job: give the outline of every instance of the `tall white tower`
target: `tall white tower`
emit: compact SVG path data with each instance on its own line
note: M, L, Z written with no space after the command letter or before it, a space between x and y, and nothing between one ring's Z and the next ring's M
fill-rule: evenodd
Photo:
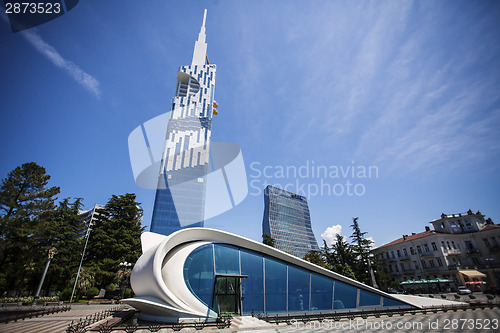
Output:
M180 67L177 77L176 93L172 100L171 115L168 125L152 218L151 231L157 233L167 235L182 228L191 227L204 227L204 221L206 182L206 178L209 168L209 151L214 98L216 65L208 63L205 27L207 10L205 8L203 22L194 49L191 65Z

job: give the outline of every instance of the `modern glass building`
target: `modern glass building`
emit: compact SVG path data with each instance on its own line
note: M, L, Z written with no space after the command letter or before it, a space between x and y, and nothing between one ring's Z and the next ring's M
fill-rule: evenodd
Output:
M260 243L229 233L206 228L189 228L174 233L167 237L151 233L144 233L142 237L143 254L134 267L131 278L132 287L137 296L123 301L140 310L140 317L146 320L174 322L183 321L210 321L225 313L242 315L254 313L291 313L342 311L371 310L395 307L400 308L412 308L412 305L400 299L395 295L391 295Z
M311 250L319 251L316 239L311 227L310 214L307 201L305 197L268 185L264 191L264 198L265 204L262 228L264 233L270 235L275 241L275 247L280 250L290 253L302 259L306 253Z
M151 232L168 235L175 231L187 227L203 227L204 223L206 181L209 165L209 152L212 117L215 111L214 106L214 97L216 65L208 63L205 29L206 14L205 10L202 26L196 42L191 65L180 67L177 78L176 94L173 100L167 130L152 217Z

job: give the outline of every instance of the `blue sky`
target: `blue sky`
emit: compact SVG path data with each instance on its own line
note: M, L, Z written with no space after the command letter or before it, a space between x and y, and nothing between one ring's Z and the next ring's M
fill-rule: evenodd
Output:
M357 216L361 226L379 246L405 234L423 231L428 222L442 215L477 209L498 223L500 219L500 33L500 2L492 1L170 1L82 0L74 9L59 18L25 32L12 34L4 13L0 14L0 111L1 178L18 165L32 161L44 166L52 177L51 185L61 186L61 197L83 197L86 207L105 202L113 194L135 192L145 211L144 225L150 224L154 193L135 185L129 160L127 140L131 131L146 121L169 110L179 65L189 65L205 7L208 11L206 26L209 62L217 64L216 97L220 114L214 117L211 140L237 143L241 147L250 185L248 197L234 209L207 221L205 225L260 240L263 206L262 188L266 183L288 186L308 196L313 228L318 241L327 228L349 237L352 218ZM308 174L282 176L278 170L308 168ZM312 166L329 169L328 175L312 176ZM371 167L372 175L361 172Z

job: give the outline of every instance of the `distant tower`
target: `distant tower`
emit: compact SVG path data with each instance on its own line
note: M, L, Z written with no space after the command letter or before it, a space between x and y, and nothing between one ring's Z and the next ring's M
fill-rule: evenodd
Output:
M263 233L270 235L275 241L275 247L280 250L288 252L298 257L303 258L306 253L311 250L320 251L316 239L311 227L310 214L307 201L305 197L268 185L265 190L264 195L265 207L263 221Z
M167 235L180 229L191 227L204 227L204 219L206 184L209 162L209 149L211 133L212 114L216 114L214 98L216 65L208 63L205 29L206 16L207 12L205 8L202 25L194 49L191 65L180 67L177 77L176 94L173 98L170 117L166 134L166 140L160 170L152 218L151 231L157 233Z

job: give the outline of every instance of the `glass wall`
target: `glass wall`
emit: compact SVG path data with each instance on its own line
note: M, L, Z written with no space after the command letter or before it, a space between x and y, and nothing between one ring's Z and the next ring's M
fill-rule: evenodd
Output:
M242 312L244 313L259 312L264 312L264 284L263 277L264 279L263 270L264 261L262 255L244 250L240 250L241 266L241 274L247 276L247 278L242 279L242 295L243 299L242 306Z
M315 311L350 309L368 306L409 306L402 302L381 296L334 279L259 253L223 244L208 244L200 247L192 252L188 257L184 266L184 278L190 291L207 306L213 309L215 279L216 275L241 275L241 299L242 313L261 312L269 313Z
M332 310L333 290L333 279L320 275L316 273L311 273L311 311L322 310Z
M310 273L304 269L289 265L288 270L288 312L308 311L309 309L310 279Z
M339 281L335 281L334 290L334 309L347 309L356 308L358 288Z
M286 301L287 293L286 295L287 277L287 267L286 263L269 258L265 258L265 307L266 312L286 312Z
M212 304L215 279L214 271L213 250L212 244L201 247L193 251L187 259L184 265L184 278L188 287L192 293L206 305L210 307Z

